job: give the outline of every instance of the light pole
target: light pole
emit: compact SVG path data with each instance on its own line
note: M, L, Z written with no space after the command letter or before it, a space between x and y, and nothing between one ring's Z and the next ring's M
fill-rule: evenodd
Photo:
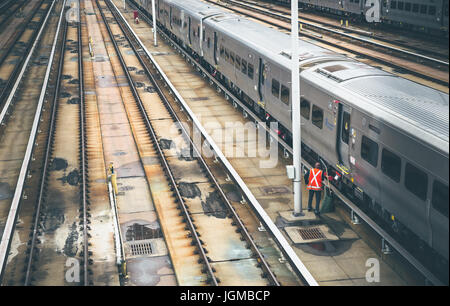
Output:
M293 163L295 175L293 180L294 190L294 207L293 216L302 216L302 205L301 182L302 175L301 172L301 134L300 101L300 81L299 58L299 36L298 13L298 0L291 0L291 27L292 49L292 87L292 96L291 100L292 106L292 122L293 154Z
M156 17L155 0L152 0L152 12L153 26L154 42L154 46L157 47L157 30Z

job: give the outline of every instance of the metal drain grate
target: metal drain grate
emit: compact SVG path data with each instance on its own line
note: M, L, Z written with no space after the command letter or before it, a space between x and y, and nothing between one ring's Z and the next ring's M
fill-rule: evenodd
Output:
M151 255L153 252L151 242L148 242L138 243L137 242L135 243L130 244L131 252L132 252L132 256L145 255Z
M303 240L324 239L328 238L324 235L324 233L319 229L321 228L308 228L306 229L298 229L298 232Z

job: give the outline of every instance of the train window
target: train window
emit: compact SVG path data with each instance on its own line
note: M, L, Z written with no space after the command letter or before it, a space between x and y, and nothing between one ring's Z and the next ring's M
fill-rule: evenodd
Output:
M321 129L323 128L323 110L315 105L313 105L312 110L312 123L316 126Z
M436 7L434 6L429 6L428 14L430 15L434 15L432 16L436 15Z
M302 117L303 117L308 120L309 120L310 116L310 102L305 99L301 98L300 108Z
M415 3L414 3L412 7L412 12L417 13L419 12L419 4Z
M405 169L405 186L410 192L414 194L421 199L425 201L427 197L428 182L428 178L426 173L420 170L408 163L407 162Z
M273 96L276 96L274 97L279 98L280 88L280 84L277 80L273 79L272 80L272 92Z
M247 64L246 60L242 59L242 64L241 71L245 76L247 73Z
M253 80L254 74L254 66L252 64L248 63L248 67L247 72L248 77Z
M227 49L225 47L224 55L225 53L225 60L228 61L229 59L229 53Z
M209 36L207 39L207 46L209 49L211 45L210 44L211 41Z
M435 180L433 184L432 204L434 209L441 213L448 218L449 214L449 187L442 183L436 180Z
M235 57L234 52L230 51L230 62L233 66L234 64L234 59Z
M426 14L427 12L427 5L421 5L420 8L420 13L422 14Z
M224 47L222 46L220 46L220 57L224 58Z
M404 2L399 1L398 4L398 8L397 6L398 10L403 10L404 6Z
M411 3L407 2L405 4L405 11L411 11Z
M236 54L235 62L235 66L237 69L238 70L242 69L241 68L241 58L237 55Z
M397 1L391 1L391 9L397 9Z
M343 112L342 123L342 134L341 132L342 141L347 144L349 143L350 127L350 114L347 112Z
M382 150L382 155L381 168L383 173L395 181L398 182L400 181L401 171L401 158L396 155L385 149Z
M373 166L377 168L378 156L378 144L365 136L362 137L361 150L361 157Z
M283 85L281 85L281 98L280 96L281 101L287 105L289 105L289 98L290 92L289 88L288 88Z

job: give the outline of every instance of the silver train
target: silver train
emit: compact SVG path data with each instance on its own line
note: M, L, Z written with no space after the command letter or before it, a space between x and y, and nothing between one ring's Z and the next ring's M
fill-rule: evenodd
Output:
M434 249L448 262L449 240L449 170L449 95L418 84L345 57L307 42L300 41L302 141L304 150L315 160L320 157L329 167L329 172L336 171L336 184L360 203L369 207L400 233L416 238ZM266 122L275 121L279 123L279 135L291 143L290 37L276 30L196 0L157 0L156 7L158 24L217 78ZM137 0L138 4L151 13L151 0Z
M449 0L436 0L432 1L426 0L379 0L379 14L381 22L401 26L410 26L419 30L426 30L430 32L437 31L442 31L448 34L449 20ZM370 6L366 6L367 0L299 0L299 7L306 9L313 9L327 12L339 15L352 17L366 20L365 15ZM272 2L290 5L290 0L275 0L266 2Z

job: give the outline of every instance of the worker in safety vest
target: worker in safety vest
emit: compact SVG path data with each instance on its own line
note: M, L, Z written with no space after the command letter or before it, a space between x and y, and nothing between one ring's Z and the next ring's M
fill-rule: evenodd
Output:
M312 211L312 203L314 195L315 195L316 199L316 206L315 211L314 211L316 215L320 214L320 210L319 210L321 198L322 187L322 183L323 177L327 176L325 175L321 169L321 165L318 161L313 168L309 171L309 176L308 180L307 189L309 190L308 211Z

